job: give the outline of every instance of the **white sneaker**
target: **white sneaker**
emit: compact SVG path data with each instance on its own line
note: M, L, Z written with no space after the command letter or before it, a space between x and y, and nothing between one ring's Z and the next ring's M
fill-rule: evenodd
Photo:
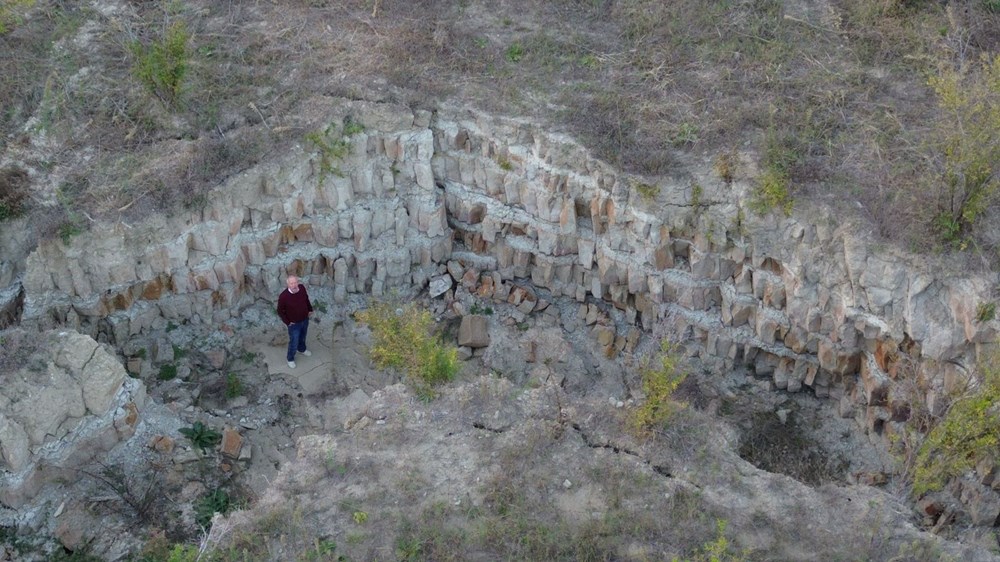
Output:
M288 361L288 363L287 363L289 368L294 369L296 368L296 364L295 361Z
M312 355L311 351L307 350L300 353L303 355L307 357Z

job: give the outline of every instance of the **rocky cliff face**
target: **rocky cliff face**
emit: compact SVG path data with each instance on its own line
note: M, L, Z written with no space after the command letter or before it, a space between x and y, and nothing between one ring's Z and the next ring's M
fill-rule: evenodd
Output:
M820 209L805 209L790 218L756 215L746 209L754 169L745 161L724 181L709 158L682 163L673 175L653 181L627 176L592 158L571 140L527 124L449 108L433 114L384 104L345 102L331 115L324 143L313 143L232 179L214 192L202 209L171 217L156 216L141 224L103 225L65 245L57 241L44 244L27 258L23 276L24 322L42 327L69 326L112 343L176 322L219 323L256 298L274 299L286 273L298 273L311 285L333 286L336 301L353 292L381 295L390 290L424 286L439 265L450 260L462 263L465 284L482 296L509 298L515 280L585 303L604 301L619 311L594 333L610 355L634 346L639 329L667 328L707 363L720 369L742 364L772 378L774 389L811 392L839 401L841 414L855 417L872 434L893 434L918 407L940 413L943 394L962 386L984 346L995 339L995 323L977 320L977 305L987 302L995 278L928 270L911 257L885 250L875 251L853 224L841 224ZM341 153L329 149L336 143L349 148ZM346 127L349 122L364 124L364 130Z

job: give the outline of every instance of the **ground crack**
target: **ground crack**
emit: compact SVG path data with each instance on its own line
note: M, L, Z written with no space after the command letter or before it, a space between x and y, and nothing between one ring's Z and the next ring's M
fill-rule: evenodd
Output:
M472 424L474 428L500 434L505 432L507 428L496 428L488 426L481 422L475 422Z
M635 457L651 467L657 473L665 477L672 478L673 475L667 466L654 464L635 451L606 442L602 443L595 442L577 423L573 423L572 426L578 433L586 445L591 448L598 448L609 449L618 454L626 454Z

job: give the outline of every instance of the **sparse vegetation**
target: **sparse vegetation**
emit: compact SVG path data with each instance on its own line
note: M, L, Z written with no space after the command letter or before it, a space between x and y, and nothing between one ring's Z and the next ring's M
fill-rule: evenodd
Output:
M355 318L369 326L372 332L371 358L379 368L394 368L402 370L422 394L433 395L433 386L450 381L458 372L457 348L443 343L440 338L432 333L433 319L429 311L421 309L412 303L404 304L389 302L373 302L368 309L357 312Z
M772 129L767 132L761 174L757 182L750 205L753 210L760 214L776 210L787 216L791 214L793 203L791 192L791 184L792 170L799 162L801 157L796 146L796 141L790 134L781 134Z
M738 452L741 457L761 469L790 476L806 484L817 486L827 483L843 481L848 466L845 460L824 450L800 425L794 412L789 412L786 421L782 422L778 415L769 411L753 411L748 413L740 412L737 417L743 429Z
M0 35L3 35L21 23L24 12L35 4L35 0L4 0L0 5Z

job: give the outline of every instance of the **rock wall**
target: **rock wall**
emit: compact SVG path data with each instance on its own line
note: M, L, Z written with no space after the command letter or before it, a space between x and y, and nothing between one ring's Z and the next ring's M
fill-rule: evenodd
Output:
M745 209L750 181L723 182L710 162L690 162L674 176L652 186L615 171L567 139L541 133L530 124L456 114L436 121L434 175L445 186L449 221L468 249L495 257L503 280L523 278L560 296L608 301L647 330L664 321L672 322L675 332L695 342L696 353L721 369L748 363L761 375L771 375L775 388L795 393L809 387L818 396L840 400L843 415L858 414L868 429L881 434L886 427L906 421L914 395L910 384L893 384L898 380L919 378L928 408L939 413L942 395L961 385L983 348L996 340L995 322L976 321L977 304L986 301L993 281L981 277L932 275L903 256L877 255L860 237L855 225L839 225L829 216L761 217Z
M385 290L424 284L435 266L451 254L452 238L446 222L443 193L436 187L430 165L434 144L427 111L416 115L404 108L365 104L346 105L345 114L331 117L334 130L342 130L344 115L363 116L366 130L342 139L350 144L350 152L336 161L334 170L320 171L320 156L301 146L284 157L236 177L214 192L204 209L175 217L153 217L141 226L107 225L74 239L68 248L56 240L43 245L28 258L23 282L26 292L24 318L41 326L68 325L100 338L118 342L171 321L219 323L240 312L241 306L258 297L273 300L283 287L285 274L296 273L310 285L332 286L338 302L350 291L381 295Z
M31 356L23 367L12 373L3 373L0 388L0 504L17 508L29 499L45 481L65 474L72 479L78 477L72 469L131 435L139 420L139 412L145 403L145 389L140 380L128 378L118 358L91 338L74 332L58 331L41 335L41 351Z
M647 331L666 324L705 362L720 369L746 364L787 392L807 391L839 401L841 414L854 417L873 434L892 435L918 407L940 413L944 395L964 384L975 361L996 336L996 321L977 321L978 304L987 302L996 278L932 271L919 258L872 247L858 227L816 209L800 208L794 217L759 216L745 209L755 174L750 158L733 157L737 173L724 182L708 157L678 163L675 173L655 181L628 176L595 159L569 138L541 131L533 124L447 108L432 113L387 105L346 101L330 118L330 131L351 149L333 162L314 146L303 146L230 180L214 192L203 209L176 217L151 217L144 225L108 225L74 239L68 248L57 241L44 244L28 258L23 279L25 321L44 327L67 325L113 343L173 321L220 324L254 298L275 299L286 273L300 274L308 284L331 286L338 302L351 292L380 295L392 288L422 287L451 260L462 261L470 290L508 295L515 280L590 304L600 301L618 309L623 322L594 331L610 354L634 345L637 325ZM363 132L343 136L346 121L365 124Z

